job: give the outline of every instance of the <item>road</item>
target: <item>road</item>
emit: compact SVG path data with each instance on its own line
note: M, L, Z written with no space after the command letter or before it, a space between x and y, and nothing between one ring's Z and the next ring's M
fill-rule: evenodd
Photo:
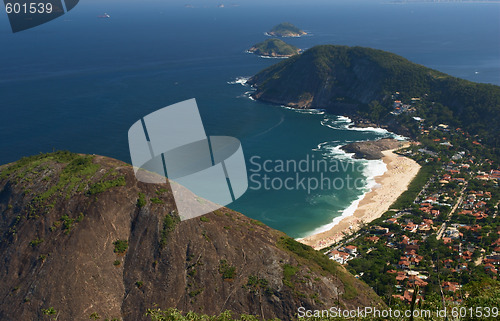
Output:
M460 196L457 201L456 203L450 212L445 222L444 221L437 233L437 237L436 237L438 240L441 239L443 234L446 229L447 223L461 204L463 200L463 194L467 186L467 184L466 182L460 192Z

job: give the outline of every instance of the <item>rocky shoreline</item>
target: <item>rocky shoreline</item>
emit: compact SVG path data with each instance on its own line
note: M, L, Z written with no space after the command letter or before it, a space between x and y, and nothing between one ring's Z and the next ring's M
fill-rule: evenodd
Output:
M345 152L350 153L354 153L354 157L360 159L375 160L382 159L383 155L383 151L395 149L403 147L408 142L400 141L390 138L385 138L375 141L371 141L355 142L341 147Z

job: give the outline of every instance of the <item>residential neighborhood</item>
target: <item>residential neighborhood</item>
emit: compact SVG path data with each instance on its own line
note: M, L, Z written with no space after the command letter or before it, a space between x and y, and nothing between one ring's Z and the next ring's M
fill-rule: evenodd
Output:
M411 146L397 152L415 160L423 167L408 189L382 217L364 226L353 235L349 235L326 251L329 258L345 266L359 278L363 279L380 295L392 300L410 303L416 290L416 299L424 301L440 292L442 301L458 304L464 300L466 294L462 292L462 287L472 280L486 277L497 279L500 267L500 221L498 217L500 170L499 163L488 158L487 150L482 146L480 137L470 135L461 129L445 124L427 126L424 118L412 116L421 133L418 142L412 142ZM399 93L394 93L393 115L413 114L412 106L421 102L420 98L412 98L407 103L400 100Z

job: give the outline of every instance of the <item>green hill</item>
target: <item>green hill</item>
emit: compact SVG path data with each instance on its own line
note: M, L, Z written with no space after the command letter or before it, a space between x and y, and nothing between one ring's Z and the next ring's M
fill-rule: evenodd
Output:
M272 36L287 37L298 37L308 34L292 24L288 22L284 22L277 25L272 28L272 29L267 33Z
M253 46L249 50L249 52L254 53L258 55L272 57L290 57L300 52L300 50L294 46L290 45L279 39L274 38L272 39L268 39L263 42L257 44Z
M404 117L390 115L393 101L391 95L396 92L400 92L399 99L408 101L413 97L421 98L416 114L435 124L444 123L467 130L472 134L479 135L484 142L495 148L499 148L500 126L500 86L477 83L457 78L412 62L395 54L370 48L327 45L314 47L302 53L272 66L260 72L248 81L257 88L253 96L257 99L298 108L323 108L332 113L340 115L359 116L378 123L390 121L402 121Z

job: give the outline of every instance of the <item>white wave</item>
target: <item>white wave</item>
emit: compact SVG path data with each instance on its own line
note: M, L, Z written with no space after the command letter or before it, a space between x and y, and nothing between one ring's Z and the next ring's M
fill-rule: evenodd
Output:
M349 117L345 116L337 116L337 121L347 122L348 123L352 123L352 121Z
M381 160L366 160L366 165L363 171L363 176L367 177L366 178L366 188L368 189L372 189L372 188L377 186L377 184L375 180L375 178L384 174L387 170L387 165Z
M325 122L322 121L321 124L322 125L329 128L334 129L338 129L334 126L330 125Z
M348 130L359 131L368 132L372 132L382 134L389 134L391 133L387 130L382 128L374 127L358 127L351 126L347 127Z
M258 55L258 57L263 58L278 59L285 59L290 57L274 57L270 56ZM250 54L255 54L254 52L247 50L246 49L245 53Z
M365 197L366 193L364 193L351 203L349 207L342 211L338 211L342 213L340 216L336 217L329 223L321 226L306 234L306 237L312 235L328 231L336 225L340 223L343 219L353 215L356 210L358 207L361 200Z
M340 148L344 145L340 145L336 146L329 146L324 148L328 151L328 156L332 156L337 159L351 160L355 160L354 157L355 154L353 153L348 153L343 150Z
M340 143L340 141L328 141L320 143L319 143L315 149L312 150L315 151L319 151L323 149L323 145L324 146L328 144Z
M248 77L242 76L244 77L237 77L234 81L228 82L226 83L231 84L240 84L244 86L248 86L247 85L248 80L252 77Z
M290 57L277 57L267 56L259 55L260 58L271 59L286 59Z
M316 148L312 149L314 151L323 151L323 156L337 159L342 160L348 160L362 162L365 160L354 159L354 153L349 153L345 152L342 148L345 144L352 142L353 141L327 141L318 144Z
M348 125L347 123L344 123L333 120L328 120L330 119L321 121L321 125L333 129L347 129Z
M250 90L248 91L247 91L242 94L237 96L237 98L242 98L249 99L253 101L254 101L256 100L252 97L252 93L256 92L254 91L256 90Z
M400 135L390 132L392 136L392 138L393 138L400 141L405 141L409 140L409 138L404 136Z
M321 125L333 129L346 129L352 124L352 120L348 117L344 116L333 116L337 118L336 119L332 119L325 116L325 118L321 121Z
M376 127L356 127L353 122L349 117L345 116L336 116L336 119L331 119L325 116L325 118L321 121L321 125L334 129L343 129L355 131L366 132L371 132L388 137L394 138L394 139L403 141L408 139L407 137L393 133L385 129Z
M377 187L377 182L376 184L375 178L382 175L387 171L387 167L385 163L381 160L368 160L370 161L362 160L367 163L363 171L363 175L366 177L366 184L363 193L349 205L345 210L339 211L341 214L340 216L333 218L332 222L321 226L306 234L308 236L328 231L344 219L353 215L357 209L360 203L372 189ZM337 146L333 149L337 150ZM339 149L342 146L338 146Z
M349 130L350 130L366 132L371 132L375 133L396 139L397 140L404 141L409 139L410 138L400 135L396 134L385 129L376 127L359 127L349 126L345 128Z
M288 106L284 105L280 105L280 107L285 109L293 111L298 113L305 114L323 115L325 114L325 110L323 109L301 109Z

